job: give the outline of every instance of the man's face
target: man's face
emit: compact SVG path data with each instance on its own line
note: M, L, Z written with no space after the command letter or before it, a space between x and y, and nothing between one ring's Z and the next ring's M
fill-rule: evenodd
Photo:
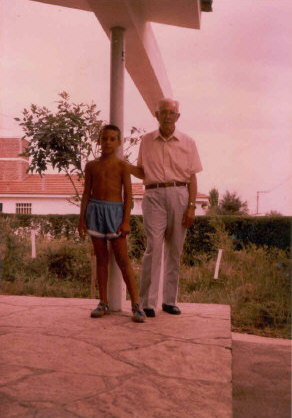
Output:
M101 134L100 141L101 148L102 154L111 154L115 152L116 150L120 145L120 141L118 132L114 130L110 129L104 129Z
M165 130L165 129L169 130L173 130L175 128L175 124L178 119L180 115L177 111L175 105L172 103L163 103L160 107L158 111L155 112L156 117L159 123L159 125L160 129Z

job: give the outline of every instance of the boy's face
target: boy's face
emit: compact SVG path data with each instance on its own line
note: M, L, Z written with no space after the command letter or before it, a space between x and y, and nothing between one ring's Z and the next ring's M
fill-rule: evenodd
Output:
M115 153L116 149L120 146L120 142L119 135L118 131L113 130L109 129L106 129L102 131L100 139L101 150L103 155L105 154L109 155Z

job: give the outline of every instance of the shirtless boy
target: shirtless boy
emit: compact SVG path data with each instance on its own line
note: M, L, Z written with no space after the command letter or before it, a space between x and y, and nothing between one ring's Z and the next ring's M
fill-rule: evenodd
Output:
M126 163L116 157L116 151L120 144L120 129L114 125L106 125L102 130L100 139L101 151L101 158L88 162L85 168L85 183L83 192L78 230L81 237L87 232L91 237L97 260L97 275L100 301L96 309L91 312L91 317L97 318L109 313L108 299L107 295L108 265L109 258L107 240L110 240L116 261L121 271L132 301L132 321L137 322L144 322L145 316L144 312L139 308L138 295L134 274L128 254L126 237L130 231L130 215L132 200L132 195L130 175Z

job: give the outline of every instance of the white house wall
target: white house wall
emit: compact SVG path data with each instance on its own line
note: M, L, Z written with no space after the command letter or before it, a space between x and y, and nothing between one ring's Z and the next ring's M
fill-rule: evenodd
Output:
M63 198L43 198L21 197L16 197L10 198L4 197L0 197L0 202L4 203L2 209L3 213L16 213L16 203L31 203L32 207L32 214L46 215L49 214L61 214L59 215L68 214L79 214L80 208L70 203Z

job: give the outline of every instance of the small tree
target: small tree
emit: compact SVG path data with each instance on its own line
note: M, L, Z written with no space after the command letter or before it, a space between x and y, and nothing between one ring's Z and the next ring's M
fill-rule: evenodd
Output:
M66 92L60 92L60 98L57 102L57 111L54 113L47 108L32 104L29 109L24 108L22 119L15 118L19 123L25 134L22 139L26 139L30 142L25 151L22 155L30 158L29 163L28 172L35 172L41 175L46 172L49 166L65 174L71 182L75 191L73 202L79 202L81 198L76 183L76 176L79 182L84 176L84 167L87 161L91 158L96 158L99 154L98 140L101 129L105 122L99 118L100 111L96 110L96 104L89 105L84 103L76 104L70 102L70 95ZM130 148L139 142L141 135L141 131L136 128L132 128L130 137L126 138L126 159L131 155Z
M283 216L281 213L275 210L271 210L271 211L265 214L265 216L277 217L281 216L279 217Z
M236 192L232 192L226 191L222 199L219 204L218 213L222 215L247 215L248 213L248 206L246 201L242 201Z
M207 215L214 215L218 214L219 200L219 193L217 189L216 188L212 188L209 192L209 204L208 208Z

